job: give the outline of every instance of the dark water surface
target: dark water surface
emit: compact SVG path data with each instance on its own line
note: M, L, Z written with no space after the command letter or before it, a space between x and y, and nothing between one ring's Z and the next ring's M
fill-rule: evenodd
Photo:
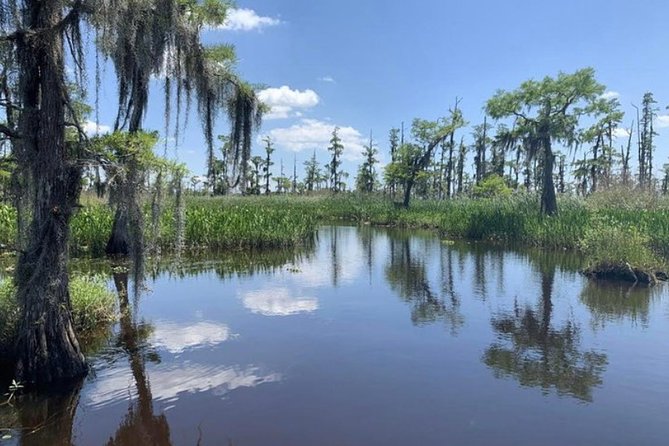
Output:
M17 399L0 408L0 427L11 427L6 444L65 445L481 445L664 445L669 443L669 305L666 288L647 289L589 283L577 273L580 258L537 251L516 252L467 243L445 244L434 235L349 227L322 227L315 248L299 254L241 255L208 262L196 261L157 272L145 283L149 290L137 295L123 274L116 274L112 282L120 291L119 301L125 312L107 344L92 359L94 373L69 394Z

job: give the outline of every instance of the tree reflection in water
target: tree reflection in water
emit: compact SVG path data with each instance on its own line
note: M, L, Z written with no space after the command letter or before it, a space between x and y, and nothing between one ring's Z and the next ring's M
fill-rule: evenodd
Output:
M164 414L154 415L153 399L149 382L146 372L145 361L147 357L156 360L155 355L148 353L143 334L146 330L134 320L128 297L128 273L115 273L114 280L119 298L120 322L120 330L119 343L128 356L137 392L137 400L130 403L127 414L113 437L108 440L107 445L171 445L169 425Z
M539 263L541 278L541 294L539 304L535 307L530 306L520 307L516 301L514 312L493 317L491 322L494 332L498 334L499 340L491 345L485 352L483 358L484 363L493 370L496 377L513 377L523 386L540 387L545 393L554 388L559 395L568 395L583 401L592 402L592 390L602 383L601 376L607 364L606 355L592 351L579 351L579 327L569 319L560 327L556 327L552 320L553 312L552 298L555 274L555 265L549 261Z
M33 393L20 397L16 402L17 423L20 428L15 430L19 433L19 445L24 446L42 446L46 445L57 446L70 446L73 442L73 422L79 403L79 398L83 381L79 381L68 388L52 392Z
M411 305L411 320L416 325L423 325L442 320L448 324L451 330L455 335L464 322L463 318L459 311L459 299L454 291L453 282L452 257L447 255L445 260L442 252L442 281L444 294L449 297L448 301L433 290L428 277L424 252L420 253L415 250L408 236L397 235L389 238L390 247L388 262L385 269L385 276L392 289L398 293L400 297Z
M137 324L134 320L133 313L128 294L128 272L114 274L114 280L118 294L120 312L118 346L128 355L129 361L137 392L137 400L131 403L125 416L113 438L108 439L107 445L154 445L165 446L171 444L168 421L164 415L154 415L151 391L145 368L145 358L157 360L157 356L148 349L146 341L151 332L145 324ZM19 434L19 443L23 446L41 446L45 445L66 446L73 444L73 425L78 406L83 380L66 389L58 389L58 392L45 392L33 393L20 397L16 400L15 411L3 410L3 414L10 413L15 420L12 424L20 426L13 430Z
M593 328L603 327L609 322L621 322L627 320L634 324L640 323L644 327L648 326L649 322L650 306L654 299L660 296L661 287L651 287L640 285L631 285L627 283L613 283L598 281L588 281L580 295L580 300L591 312Z

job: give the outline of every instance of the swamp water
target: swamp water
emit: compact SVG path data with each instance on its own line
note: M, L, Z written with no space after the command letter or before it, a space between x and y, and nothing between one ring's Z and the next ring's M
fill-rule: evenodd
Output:
M665 445L669 436L669 300L664 286L652 289L590 283L578 274L580 259L572 255L534 251L518 252L477 244L441 242L434 234L341 226L321 228L313 248L299 253L236 254L214 261L194 260L154 270L138 293L125 274L117 273L110 282L117 289L124 316L91 358L92 373L69 394L18 397L0 407L0 445L339 445L631 445Z

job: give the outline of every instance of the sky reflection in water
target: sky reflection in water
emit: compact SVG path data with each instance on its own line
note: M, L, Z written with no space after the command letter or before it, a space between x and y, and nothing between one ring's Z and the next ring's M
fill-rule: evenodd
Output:
M8 424L21 427L49 420L37 435L16 431L13 441L23 444L198 444L272 445L540 444L663 444L669 434L665 416L669 411L669 354L663 346L669 337L666 290L589 283L577 273L580 259L566 254L509 250L469 243L444 244L431 233L324 226L314 247L304 251L261 254L187 263L156 270L136 308L123 291L128 288L127 277L114 277L123 314L108 347L93 360L95 373L69 395L20 402L15 409L1 411Z

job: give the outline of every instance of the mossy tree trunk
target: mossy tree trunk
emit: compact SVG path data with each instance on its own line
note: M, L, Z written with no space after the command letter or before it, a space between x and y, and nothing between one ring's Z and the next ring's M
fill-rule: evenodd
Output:
M67 92L64 80L63 36L56 29L63 19L64 1L25 0L26 19L30 28L39 31L36 35L23 34L18 37L17 46L20 68L20 88L23 110L20 117L19 127L22 137L17 147L31 174L32 219L30 224L27 245L19 257L16 275L17 293L21 313L17 347L17 379L23 382L38 385L67 381L83 376L88 369L73 328L67 273L69 222L80 191L81 170L72 160L65 143L65 107Z

